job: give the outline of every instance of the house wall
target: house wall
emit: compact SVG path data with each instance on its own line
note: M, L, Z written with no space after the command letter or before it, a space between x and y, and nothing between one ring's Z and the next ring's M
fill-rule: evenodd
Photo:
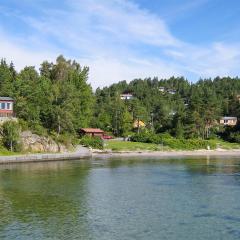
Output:
M87 132L89 133L83 132L81 132L81 136L82 135L93 137L103 137L104 135L104 133L96 133L90 132L92 133Z
M121 100L128 100L132 99L133 96L131 95L122 95L120 96Z
M93 133L92 136L95 137L103 137L104 135L104 133Z
M13 101L10 101L0 100L0 112L13 112Z
M220 124L230 126L235 126L237 124L237 120L227 120L221 119L220 122Z

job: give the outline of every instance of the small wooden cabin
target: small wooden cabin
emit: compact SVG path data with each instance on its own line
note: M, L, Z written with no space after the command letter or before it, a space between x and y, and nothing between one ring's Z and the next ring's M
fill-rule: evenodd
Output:
M80 131L80 135L84 136L85 135L93 137L102 137L100 138L104 137L104 131L100 129L92 128L81 128Z

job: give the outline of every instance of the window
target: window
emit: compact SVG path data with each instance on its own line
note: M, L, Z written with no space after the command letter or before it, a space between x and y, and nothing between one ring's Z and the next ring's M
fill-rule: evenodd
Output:
M11 108L11 103L7 103L7 109L10 110Z
M5 109L5 103L1 103L1 109Z
M228 123L228 120L224 120L224 123Z

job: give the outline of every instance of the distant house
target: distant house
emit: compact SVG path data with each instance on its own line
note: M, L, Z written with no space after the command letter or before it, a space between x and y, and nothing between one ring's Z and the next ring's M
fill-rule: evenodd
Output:
M2 123L6 121L12 120L16 120L13 108L14 103L14 99L13 99L9 97L0 97L0 123Z
M168 89L167 93L168 91L168 93L173 95L176 94L176 90L170 89Z
M131 100L133 97L133 95L129 93L124 93L126 94L121 94L120 96L121 100Z
M161 92L165 92L165 87L159 87L159 91Z
M85 135L93 137L102 137L100 138L104 137L104 131L100 129L92 128L81 128L80 131L80 135L84 136Z
M145 128L146 126L146 125L143 121L139 120L135 120L133 124L133 128L136 128L134 129L139 128Z
M229 126L233 126L237 125L237 117L222 117L220 120L220 125Z

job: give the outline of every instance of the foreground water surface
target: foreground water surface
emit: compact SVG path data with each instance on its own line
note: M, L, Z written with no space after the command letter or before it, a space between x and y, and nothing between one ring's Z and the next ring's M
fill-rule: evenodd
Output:
M0 239L42 239L125 240L137 239L141 240L170 239L240 239L240 158L207 159L209 158L187 159L138 159L97 159L82 161L74 161L43 163L34 163L0 166Z

